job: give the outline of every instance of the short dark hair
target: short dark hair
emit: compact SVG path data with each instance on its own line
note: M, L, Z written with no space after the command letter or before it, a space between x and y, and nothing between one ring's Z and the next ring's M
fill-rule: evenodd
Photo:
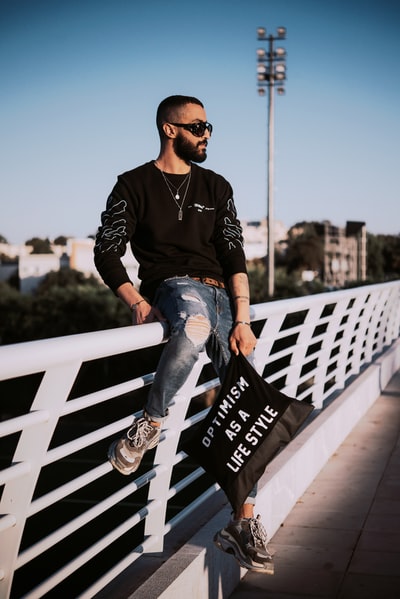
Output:
M162 127L165 122L169 122L174 119L174 113L179 109L188 104L196 104L204 108L204 106L200 100L194 97L181 95L174 95L166 98L160 103L157 110L156 119L157 128L161 138L163 135L163 131Z

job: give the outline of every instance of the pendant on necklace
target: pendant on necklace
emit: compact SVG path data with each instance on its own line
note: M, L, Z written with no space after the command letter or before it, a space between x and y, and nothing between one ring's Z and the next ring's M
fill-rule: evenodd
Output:
M180 198L180 197L179 193L176 193L175 198L177 200L181 199Z
M183 220L183 213L182 209L179 209L178 216L178 220L181 221Z

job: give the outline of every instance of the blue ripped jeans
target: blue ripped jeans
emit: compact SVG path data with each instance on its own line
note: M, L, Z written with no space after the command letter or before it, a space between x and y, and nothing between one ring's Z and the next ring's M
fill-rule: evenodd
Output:
M223 381L230 358L229 337L233 323L232 307L228 293L224 290L195 281L186 276L166 279L157 290L154 303L167 320L170 330L170 337L162 353L151 389L144 410L153 420L162 422L168 415L168 407L177 392L185 382L202 351L206 351L221 381ZM250 494L245 503L254 503L256 488Z
M163 282L157 291L154 303L167 320L169 327L169 339L162 353L144 411L156 421L163 421L168 414L168 407L177 391L182 387L202 351L206 350L219 377L223 379L230 356L228 339L232 326L232 312L229 297L225 290L203 284L186 277L174 277Z

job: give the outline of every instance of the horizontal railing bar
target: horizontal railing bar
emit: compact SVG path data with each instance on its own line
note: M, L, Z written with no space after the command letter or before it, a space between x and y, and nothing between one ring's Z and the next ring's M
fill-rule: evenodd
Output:
M177 514L166 523L165 528L165 535L169 532L180 523L189 515L199 508L205 501L214 495L216 491L220 490L220 487L216 482L200 495L192 502L187 506L185 507Z
M0 471L0 486L26 475L30 473L31 469L31 464L27 460L23 462L13 463L12 465Z
M70 575L74 573L78 568L84 565L109 545L143 520L150 513L149 506L148 506L136 512L133 516L113 530L89 548L56 572L43 583L31 591L29 595L26 595L26 599L30 598L35 599L42 596Z
M17 520L15 516L11 514L5 514L0 516L0 532L3 532L13 527L17 524Z
M16 433L35 425L43 423L48 422L50 415L48 410L36 410L38 411L33 411L18 417L12 418L7 419L0 423L0 438Z
M147 386L153 382L155 372L146 375L118 385L77 398L67 401L62 411L62 415L64 416L95 405L104 401L111 400L118 396L138 389ZM215 378L211 380L201 383L196 388L193 397L213 389L219 385L219 379Z
M58 487L52 491L33 500L30 506L29 517L33 516L43 510L93 482L105 475L110 471L110 466L108 462L102 464Z
M296 298L282 299L266 303L258 304L252 304L251 309L251 316L253 320L262 320L267 317L276 315L296 313L305 309L310 309L315 305L323 304L325 305L336 304L345 298L348 302L357 296L362 288L358 287L353 290L338 290L321 294L309 295ZM380 288L380 284L368 286L368 291L372 293Z
M166 327L161 323L152 323L140 328L140 335L133 334L131 326L105 331L86 333L46 340L46 351L42 351L43 341L34 341L0 347L0 380L12 378L21 372L21 363L24 364L23 370L25 374L29 374L46 370L53 365L76 360L81 356L84 361L123 353L152 346L166 341ZM255 305L251 305L251 314L252 320L261 320L278 314L295 312L312 307L315 304L321 303L321 295L325 296L324 304L338 303L343 298L350 300L349 295L355 298L360 287L355 289L354 293L349 294L349 290L341 290L332 292L328 294L318 294ZM379 288L379 284L368 286L369 295ZM385 284L394 286L396 282Z
M68 456L97 442L101 440L131 426L133 419L138 413L134 414L134 415L126 417L106 426L79 437L69 442L56 447L48 451L43 465L48 465L52 463Z
M92 585L75 599L92 599L95 594L104 588L107 584L113 580L129 566L133 564L145 552L150 552L154 545L158 544L159 536L154 535L146 538L140 545L135 548L112 568ZM32 599L36 599L33 596Z
M36 514L55 502L63 499L70 494L97 480L102 476L112 471L112 467L108 461L76 478L33 501L30 507L29 516ZM133 491L137 490L149 482L149 477L145 474L134 481L137 484ZM165 431L159 436L161 441L165 435ZM128 495L132 492L132 486L130 486Z
M135 335L135 329L131 326L97 332L83 333L68 336L36 341L14 344L0 347L0 380L14 378L22 373L31 374L48 370L57 365L76 361L80 359L84 362L113 355L117 355L160 344L165 341L166 328L161 322L142 325Z
M220 385L220 383L219 378L215 378L208 381L202 383L197 386L196 387L194 391L193 397L195 397L203 393L211 390L215 388Z
M137 547L93 585L76 599L91 599L95 593L102 589L128 567L136 561L143 553L138 553L140 549L151 551L152 546L158 541L158 536L149 536L141 546ZM214 495L215 492L220 489L219 485L215 483L198 497L190 504L184 508L168 522L164 525L163 535L168 533L188 516L196 510L205 501Z
M124 428L128 428L132 422L132 416L128 416L116 422L81 436L71 441L56 447L48 451L43 465L47 465L66 457L115 433L119 432Z
M170 487L167 497L170 499L178 493L197 480L204 474L204 470L200 467L195 470L179 481L174 484L174 485Z
M84 525L92 521L108 509L139 488L136 481L134 481L96 504L77 517L71 520L40 541L29 547L20 554L17 559L17 568L19 568L45 551L55 544L64 539L76 531ZM146 484L160 472L164 470L166 466L160 465L146 473L142 478L142 487Z
M62 412L63 416L85 409L127 393L131 392L144 387L152 383L154 378L154 372L111 387L108 387L99 391L67 401L64 405Z

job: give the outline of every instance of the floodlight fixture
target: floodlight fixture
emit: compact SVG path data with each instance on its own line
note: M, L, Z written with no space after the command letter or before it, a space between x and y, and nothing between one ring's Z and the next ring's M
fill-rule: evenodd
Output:
M278 27L276 35L267 35L267 31L264 27L257 28L257 39L268 42L268 49L261 48L257 49L257 71L258 93L261 97L266 95L266 88L268 88L268 174L267 197L268 254L268 295L272 298L274 294L275 274L274 221L274 185L273 181L274 169L274 89L276 89L278 95L283 95L285 91L283 84L286 78L286 50L281 47L274 49L274 42L282 40L286 38L286 27Z

